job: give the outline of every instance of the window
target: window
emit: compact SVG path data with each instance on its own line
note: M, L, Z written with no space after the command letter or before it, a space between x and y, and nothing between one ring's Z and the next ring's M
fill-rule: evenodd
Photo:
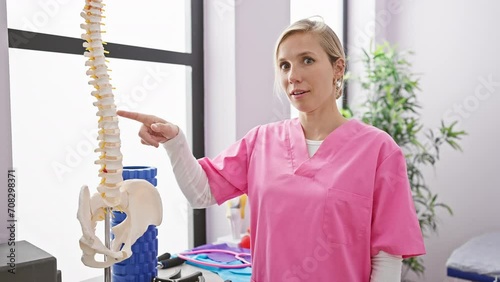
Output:
M191 34L190 13L191 5L189 1L179 0L162 1L152 0L141 3L128 0L121 1L105 1L105 11L106 17L105 21L107 34L105 35L106 41L129 45L180 52L191 52L190 38ZM47 34L73 37L82 33L80 26L82 19L79 15L84 6L85 1L53 0L49 1L29 0L7 0L8 10L7 16L9 28Z
M88 85L82 44L80 24L84 21L79 15L85 1L49 1L7 0L8 19L13 151L13 162L19 176L18 218L21 226L18 230L18 239L31 242L55 256L66 281L80 281L102 275L102 270L89 268L81 263L78 242L82 232L76 217L80 187L85 184L94 194L100 179L97 174L98 166L94 164L98 155L93 151L97 146L97 109L91 104L96 100L90 94L92 87ZM196 158L204 156L203 125L203 1L149 1L141 14L137 8L131 8L137 1L107 1L104 39L108 42L110 75L118 108L158 115L171 121L186 129ZM158 189L162 197L164 212L162 224L159 228L159 250L176 252L205 243L205 210L195 210L192 217L187 203L176 183L166 154L163 150L142 146L137 135L139 124L120 118L123 165L154 166L158 168ZM104 239L104 224L100 223L96 235ZM132 17L140 26L127 24Z

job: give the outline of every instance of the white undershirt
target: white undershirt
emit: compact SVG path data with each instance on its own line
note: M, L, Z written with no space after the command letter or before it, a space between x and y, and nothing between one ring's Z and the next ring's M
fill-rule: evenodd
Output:
M323 141L312 140L306 139L307 149L308 149L309 157L313 156L319 148Z
M217 203L211 192L206 173L191 152L184 134L180 129L179 135L162 144L166 150L168 155L178 184L182 192L193 208L205 208ZM402 257L389 254L381 251L371 259L372 263L372 269L370 282L399 282L401 278ZM309 156L313 156L321 145L322 141L310 140L306 140Z

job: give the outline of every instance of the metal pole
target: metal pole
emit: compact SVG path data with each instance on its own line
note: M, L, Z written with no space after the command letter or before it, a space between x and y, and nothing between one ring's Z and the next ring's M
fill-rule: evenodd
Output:
M107 207L106 209L105 222L105 244L106 248L110 249L111 243L111 238L110 234L111 226L110 227L111 213L112 212L111 208ZM111 267L108 267L104 269L104 282L111 282ZM105 255L105 260L107 260L106 257Z

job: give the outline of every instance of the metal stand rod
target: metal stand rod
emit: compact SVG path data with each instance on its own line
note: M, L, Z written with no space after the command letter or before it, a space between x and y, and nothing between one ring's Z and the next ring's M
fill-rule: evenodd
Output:
M106 248L110 249L111 243L111 238L110 234L111 226L110 227L111 213L112 211L110 207L106 208L105 223L105 244ZM104 282L111 282L111 267L109 267L104 269Z

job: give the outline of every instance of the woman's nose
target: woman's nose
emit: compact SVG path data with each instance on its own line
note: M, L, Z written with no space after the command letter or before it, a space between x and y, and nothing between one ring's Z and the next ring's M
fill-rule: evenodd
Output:
M296 67L291 67L288 74L288 80L290 84L292 84L297 83L301 81L301 77L300 72Z

